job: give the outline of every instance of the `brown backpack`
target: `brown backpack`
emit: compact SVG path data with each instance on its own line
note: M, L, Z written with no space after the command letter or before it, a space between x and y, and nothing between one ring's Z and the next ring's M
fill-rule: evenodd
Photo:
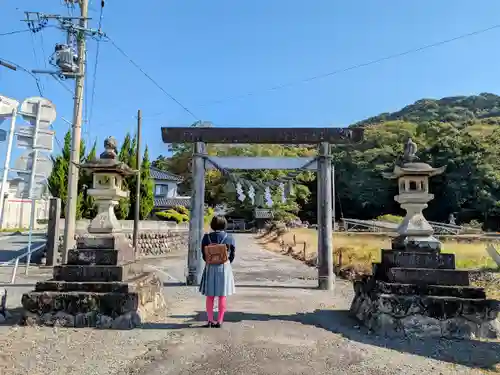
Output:
M227 237L227 233L221 241L221 243L212 243L208 233L207 236L209 243L208 245L204 246L205 261L207 264L211 264L215 265L227 263L228 259L228 245L223 243Z

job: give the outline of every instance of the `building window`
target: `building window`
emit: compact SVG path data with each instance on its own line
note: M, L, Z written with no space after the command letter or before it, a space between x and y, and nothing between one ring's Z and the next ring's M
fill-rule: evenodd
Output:
M155 196L159 196L162 195L162 186L160 185L155 185Z

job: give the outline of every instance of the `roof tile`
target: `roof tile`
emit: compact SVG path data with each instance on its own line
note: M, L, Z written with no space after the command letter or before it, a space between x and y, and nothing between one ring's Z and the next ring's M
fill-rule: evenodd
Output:
M174 198L156 197L158 198L154 198L154 207L157 208L168 208L178 206L183 206L187 208L191 207L190 206L191 200L190 198Z
M153 179L158 180L171 181L180 182L184 181L182 177L166 171L163 171L154 167L150 167L150 174Z

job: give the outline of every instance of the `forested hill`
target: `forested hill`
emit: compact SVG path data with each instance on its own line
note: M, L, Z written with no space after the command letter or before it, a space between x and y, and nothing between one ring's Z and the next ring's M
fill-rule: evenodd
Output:
M403 214L394 199L397 189L397 182L383 178L382 172L392 169L396 160L402 155L405 142L410 137L417 143L419 159L436 167L447 166L445 174L431 178L430 188L435 197L425 212L429 220L446 221L452 212L461 224L476 220L485 224L485 228L500 231L500 96L485 93L475 96L459 96L440 99L422 99L394 113L385 113L354 124L366 127L364 139L360 144L346 145L332 148L333 162L335 166L336 217L372 219L385 214ZM304 220L316 222L316 190L315 173L301 173L295 178L297 194L283 206L276 204L272 208L284 218L297 215ZM216 145L209 145L208 150L209 155L282 156L307 156L316 154L316 148L305 145L292 147L280 145L253 145L221 148ZM212 206L221 203L229 204L239 215L250 216L254 207L249 203L240 204L227 178L216 171L209 171L206 176L206 203ZM160 156L153 164L158 168L165 169L185 177L185 193L189 194L190 176L189 163L191 152L189 147L177 145L171 157ZM290 171L234 171L240 178L261 182L272 181L287 175Z
M390 113L385 113L360 121L354 125L359 126L370 125L388 121L400 120L419 123L423 122L434 121L465 124L468 122L483 119L494 118L500 115L500 96L489 93L482 93L478 95L445 97L441 99L422 99L396 112Z
M379 114L353 125L366 127L364 141L345 150L341 148L333 151L336 168L336 183L339 196L337 206L346 217L370 218L380 213L393 213L399 210L398 205L392 199L397 190L394 181L383 180L381 172L393 167L395 159L402 154L404 141L410 136L417 144L420 159L437 167L446 165L447 169L443 175L431 178L430 188L435 197L425 212L429 219L437 221L446 221L449 214L454 213L462 223L474 220L485 223L485 227L498 231L500 227L500 145L500 96L488 93L483 93L479 95L446 97L441 99L422 99L396 112Z

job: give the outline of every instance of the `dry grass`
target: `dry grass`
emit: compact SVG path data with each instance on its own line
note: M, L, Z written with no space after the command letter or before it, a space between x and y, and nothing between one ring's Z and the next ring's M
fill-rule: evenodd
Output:
M390 249L391 241L390 237L367 233L336 233L333 238L334 250L334 261L338 269L349 269L364 273L371 273L371 263L380 261L380 249ZM316 230L300 228L291 230L280 237L275 232L259 237L259 242L269 250L280 252L284 251L296 258L313 265L316 261L318 243ZM486 242L477 241L466 243L458 242L454 240L444 240L443 245L443 252L456 254L456 268L467 269L495 269L496 265L485 251ZM500 293L497 283L491 287L487 285L480 285L486 288L498 298Z

